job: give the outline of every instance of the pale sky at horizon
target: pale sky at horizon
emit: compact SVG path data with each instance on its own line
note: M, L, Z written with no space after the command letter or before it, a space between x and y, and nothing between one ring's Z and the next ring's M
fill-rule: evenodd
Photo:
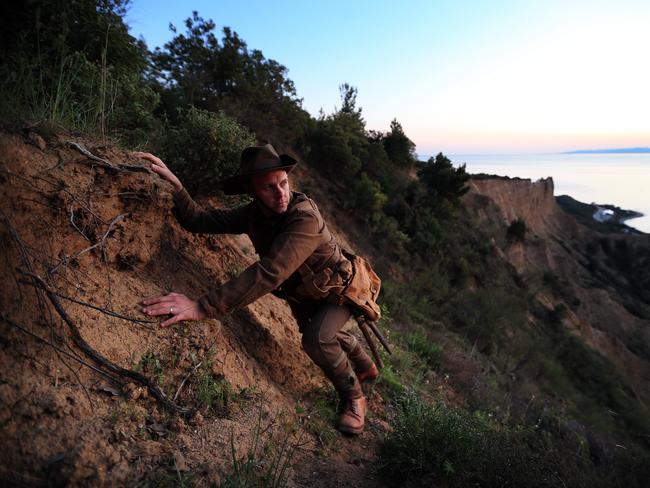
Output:
M162 45L174 35L167 29L170 22L184 33L183 21L195 10L216 22L218 30L228 25L253 48L286 66L306 109L315 117L321 108L330 114L340 103L338 86L345 81L358 88L357 100L369 129L387 130L392 119L396 117L421 154L515 153L552 152L579 149L650 146L650 64L647 59L650 46L650 0L587 1L577 0L518 1L512 0L449 2L421 1L390 2L386 1L329 2L204 0L188 2L132 0L126 19L134 36L144 38L150 49Z

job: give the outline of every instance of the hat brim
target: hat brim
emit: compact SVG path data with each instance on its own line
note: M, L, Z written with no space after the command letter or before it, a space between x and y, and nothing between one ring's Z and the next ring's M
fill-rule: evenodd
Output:
M294 169L297 164L296 160L290 156L283 154L280 157L282 165L271 167L245 174L235 175L224 180L223 186L223 190L226 195L237 195L246 193L246 184L250 178L255 175L266 173L271 171L284 170L289 173Z

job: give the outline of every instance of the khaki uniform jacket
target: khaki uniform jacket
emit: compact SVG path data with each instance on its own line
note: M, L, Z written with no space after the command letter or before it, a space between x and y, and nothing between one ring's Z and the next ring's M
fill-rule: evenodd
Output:
M199 303L210 317L221 317L234 309L243 307L270 292L296 302L306 299L323 299L327 297L331 288L344 286L352 274L352 265L344 256L335 238L328 229L315 203L303 193L292 192L288 209L284 214L269 216L263 212L259 204L254 201L234 209L217 209L203 210L183 188L174 194L174 215L185 230L198 233L248 234L260 259L246 269L238 276L199 298Z

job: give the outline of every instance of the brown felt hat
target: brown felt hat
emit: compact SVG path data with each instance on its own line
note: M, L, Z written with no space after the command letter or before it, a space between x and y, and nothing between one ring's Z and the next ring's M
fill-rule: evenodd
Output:
M286 154L279 155L270 143L262 146L251 146L244 149L241 155L239 173L229 178L224 181L224 192L228 195L234 195L246 193L245 185L251 176L275 170L284 170L288 173L291 172L298 162L295 159Z

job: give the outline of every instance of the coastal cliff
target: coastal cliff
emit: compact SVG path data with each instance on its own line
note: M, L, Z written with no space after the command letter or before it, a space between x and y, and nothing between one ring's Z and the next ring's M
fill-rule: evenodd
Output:
M618 366L634 382L636 395L646 403L650 400L650 310L647 290L650 273L650 235L604 235L580 224L557 204L553 192L553 180L549 178L536 181L495 177L470 180L470 191L465 200L468 206L490 231L493 244L536 292L539 299L551 312L559 307L566 311L562 321L563 325ZM518 239L508 238L508 228L519 218L525 227L525 234Z

